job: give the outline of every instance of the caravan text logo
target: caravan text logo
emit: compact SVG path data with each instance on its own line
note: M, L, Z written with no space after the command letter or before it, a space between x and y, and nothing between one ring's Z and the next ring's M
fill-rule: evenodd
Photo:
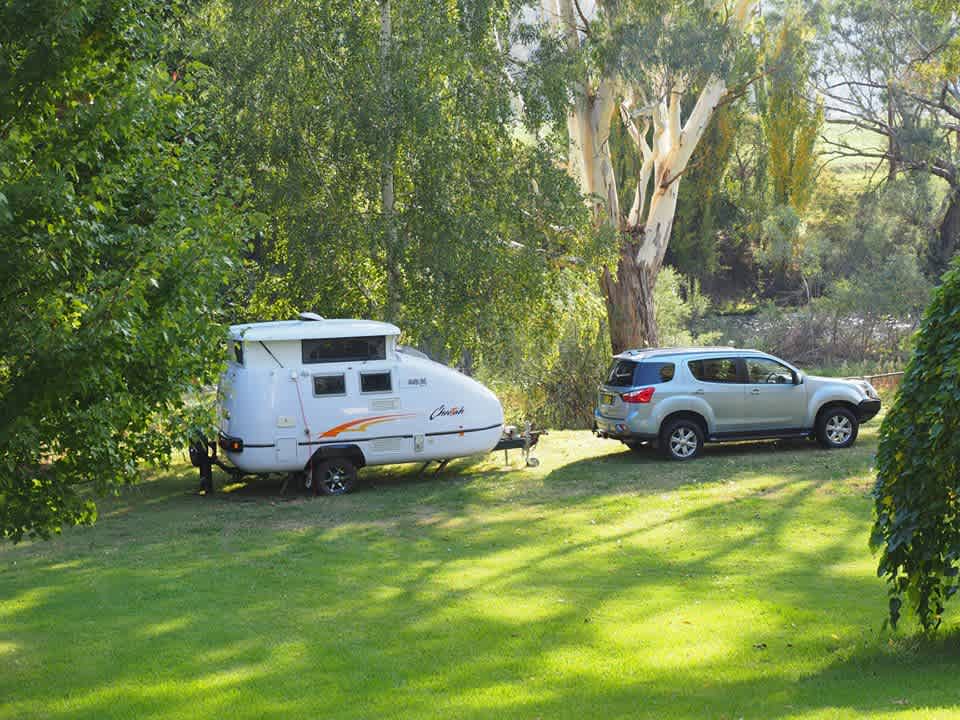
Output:
M445 405L441 405L431 413L429 419L432 420L438 417L448 417L463 415L465 410L464 406L454 406L450 408L446 408Z

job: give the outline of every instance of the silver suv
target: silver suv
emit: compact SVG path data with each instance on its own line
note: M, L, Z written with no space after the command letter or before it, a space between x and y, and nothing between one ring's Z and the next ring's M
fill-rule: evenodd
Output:
M657 446L669 459L688 460L698 456L705 442L766 438L814 437L826 448L844 448L854 444L860 424L876 416L881 404L876 391L868 382L811 376L780 359L759 351L728 348L671 348L628 351L615 356L605 384L599 387L594 431L600 437L616 439L635 449L645 445Z

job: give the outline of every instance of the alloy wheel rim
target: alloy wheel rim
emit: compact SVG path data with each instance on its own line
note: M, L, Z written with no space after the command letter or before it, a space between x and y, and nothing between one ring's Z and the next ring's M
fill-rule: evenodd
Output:
M831 443L838 445L845 443L852 436L852 425L849 419L843 415L834 415L829 418L826 424L826 434Z
M346 474L342 468L330 468L327 472L324 484L327 489L332 493L341 492L346 488Z
M670 437L670 444L671 450L675 456L682 457L689 457L696 451L698 444L698 440L696 434L692 429L685 427L681 427L674 430Z

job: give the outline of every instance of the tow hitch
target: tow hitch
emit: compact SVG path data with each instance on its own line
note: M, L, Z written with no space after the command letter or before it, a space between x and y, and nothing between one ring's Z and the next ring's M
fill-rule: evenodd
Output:
M545 430L534 430L531 423L527 421L523 432L518 432L516 426L507 426L499 443L493 448L492 453L503 449L505 462L509 463L508 454L509 449L520 449L524 460L528 467L535 467L539 466L539 460L532 455L532 451L537 445L541 436L549 433Z

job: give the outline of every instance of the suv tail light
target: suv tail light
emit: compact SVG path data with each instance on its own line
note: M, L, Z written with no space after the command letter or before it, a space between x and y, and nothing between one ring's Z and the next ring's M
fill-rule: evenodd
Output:
M645 388L628 393L626 393L621 396L623 401L627 403L649 403L651 400L655 390L654 386Z

